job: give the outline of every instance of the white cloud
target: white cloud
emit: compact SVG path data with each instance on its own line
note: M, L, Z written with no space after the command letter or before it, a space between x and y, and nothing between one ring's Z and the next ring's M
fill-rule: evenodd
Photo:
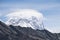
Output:
M31 26L33 29L41 29L42 27L41 27L42 21L43 21L44 17L43 17L43 14L37 11L32 9L21 9L14 12L13 12L5 16L7 17L7 22L6 22L7 24L11 24L11 25L13 24L13 25L19 25L23 27L25 26L25 27L30 27ZM19 20L21 20L21 22ZM16 23L17 21L18 23ZM26 20L25 19L26 19ZM18 22L19 21L19 22Z

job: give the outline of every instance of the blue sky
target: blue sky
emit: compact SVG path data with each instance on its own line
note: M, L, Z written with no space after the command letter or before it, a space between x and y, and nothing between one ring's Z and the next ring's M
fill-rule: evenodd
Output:
M60 32L59 29L60 31L60 0L0 0L0 19L4 21L6 21L4 16L9 13L18 9L33 9L38 11L42 13L42 14L48 19L44 21L45 29L46 27L49 31L54 32Z

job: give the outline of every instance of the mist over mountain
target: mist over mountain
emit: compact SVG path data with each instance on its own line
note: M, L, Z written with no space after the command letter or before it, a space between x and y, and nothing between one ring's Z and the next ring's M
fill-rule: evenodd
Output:
M5 23L8 25L12 25L16 26L20 25L22 27L30 27L34 29L37 29L42 30L43 29L42 24L44 19L43 14L35 10L31 9L20 9L22 10L18 10L13 12L6 15L7 21Z
M60 35L59 37L60 34L54 33L52 33L47 30L46 29L42 30L37 29L35 30L30 27L25 27L17 26L9 25L9 26L4 23L0 21L0 40L60 40Z

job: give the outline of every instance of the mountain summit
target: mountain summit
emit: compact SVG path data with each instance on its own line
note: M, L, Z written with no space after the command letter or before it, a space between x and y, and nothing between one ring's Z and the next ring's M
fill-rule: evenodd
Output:
M0 21L0 40L59 40L57 34L54 34L50 32L47 30L38 30L40 29L35 30L30 27L26 27L16 26L10 25L8 26L4 23Z
M7 15L6 14L7 19L6 24L8 25L12 25L16 26L20 25L22 27L30 27L34 29L38 29L42 30L43 29L42 26L43 18L44 18L42 13L39 12L35 10L29 9L24 9L20 10L10 13Z

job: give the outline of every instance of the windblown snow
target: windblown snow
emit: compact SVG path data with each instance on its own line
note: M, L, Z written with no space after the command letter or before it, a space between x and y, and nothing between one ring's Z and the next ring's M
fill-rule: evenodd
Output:
M7 19L6 24L11 25L17 26L20 25L22 27L30 27L34 29L44 29L42 27L43 17L42 13L39 12L35 10L29 9L22 9L20 10L19 10L12 12L7 15L6 16L8 20Z

